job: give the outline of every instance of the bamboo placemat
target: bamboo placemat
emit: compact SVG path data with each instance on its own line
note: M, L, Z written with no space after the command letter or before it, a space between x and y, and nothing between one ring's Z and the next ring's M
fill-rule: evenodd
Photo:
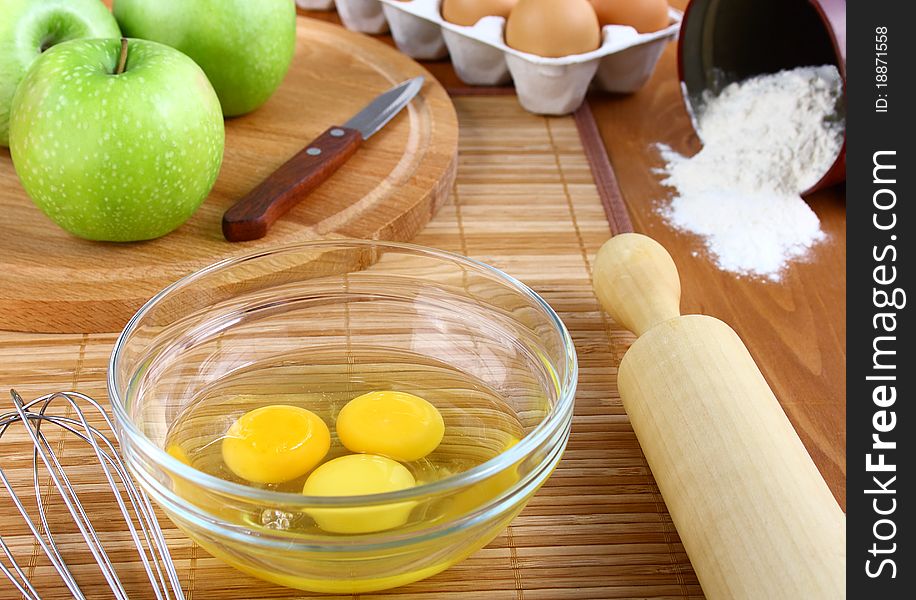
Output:
M464 562L431 579L385 593L360 595L404 600L465 599L549 600L633 598L702 598L702 593L621 404L616 385L616 368L632 337L603 315L590 287L593 256L612 231L628 228L627 215L614 200L613 173L592 141L594 125L586 112L573 117L543 118L523 111L512 96L456 96L461 132L458 176L452 200L414 241L468 255L503 269L533 287L559 312L574 338L579 357L580 375L572 433L566 454L555 473L503 535ZM115 335L41 335L0 332L0 388L16 387L26 400L51 391L74 389L105 401L105 369ZM188 599L296 599L324 597L282 588L245 576L223 565L189 542L163 518L162 522ZM70 597L33 548L29 563L45 599ZM34 546L0 490L0 529L22 549ZM0 459L9 476L30 478L24 445L4 445L0 445ZM140 576L139 566L127 551L114 554L130 580ZM4 579L0 579L0 599L18 597ZM130 598L150 597L140 585ZM107 597L95 586L91 598ZM0 398L0 412L9 408L6 400Z

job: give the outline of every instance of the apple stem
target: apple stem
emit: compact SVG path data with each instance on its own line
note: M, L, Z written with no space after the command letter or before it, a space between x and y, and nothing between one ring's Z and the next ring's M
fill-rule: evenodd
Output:
M119 59L118 64L116 70L114 74L119 75L123 73L125 69L127 59L128 41L127 39L122 37L121 40L121 46Z

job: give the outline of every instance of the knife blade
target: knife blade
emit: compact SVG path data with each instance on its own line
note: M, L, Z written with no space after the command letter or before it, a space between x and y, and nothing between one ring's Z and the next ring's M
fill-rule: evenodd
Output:
M425 80L422 75L408 80L398 85L378 96L363 109L343 125L346 127L358 130L362 135L363 140L367 139L387 124L408 102L414 98L423 86Z
M222 229L225 239L231 242L255 240L265 236L272 224L327 179L354 154L363 141L375 134L400 112L422 89L425 79L419 75L400 84L378 96L342 126L332 126L312 141L226 211L222 220Z

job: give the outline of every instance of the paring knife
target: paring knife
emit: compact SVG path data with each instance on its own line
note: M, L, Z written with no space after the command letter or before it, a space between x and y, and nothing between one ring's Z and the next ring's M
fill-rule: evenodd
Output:
M622 402L706 596L711 600L756 600L760 598L803 598L807 600L832 600L846 598L846 517L751 355L735 331L721 321L705 315L680 315L680 279L673 259L661 245L642 234L628 233L614 236L599 250L593 264L593 282L596 296L616 323L640 336L618 364L617 385Z
M222 227L224 237L231 242L255 240L264 236L272 224L329 177L356 152L362 142L377 132L414 98L423 86L425 77L419 76L402 83L380 95L342 126L332 126L310 143L230 208L223 216Z

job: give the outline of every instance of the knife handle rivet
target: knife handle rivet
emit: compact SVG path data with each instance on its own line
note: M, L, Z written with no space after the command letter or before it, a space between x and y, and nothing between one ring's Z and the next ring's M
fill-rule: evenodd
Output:
M335 128L330 130L330 135L334 137L342 137L345 133L343 129Z
M321 149L313 147L311 147L306 150L307 155L316 156L321 154Z

